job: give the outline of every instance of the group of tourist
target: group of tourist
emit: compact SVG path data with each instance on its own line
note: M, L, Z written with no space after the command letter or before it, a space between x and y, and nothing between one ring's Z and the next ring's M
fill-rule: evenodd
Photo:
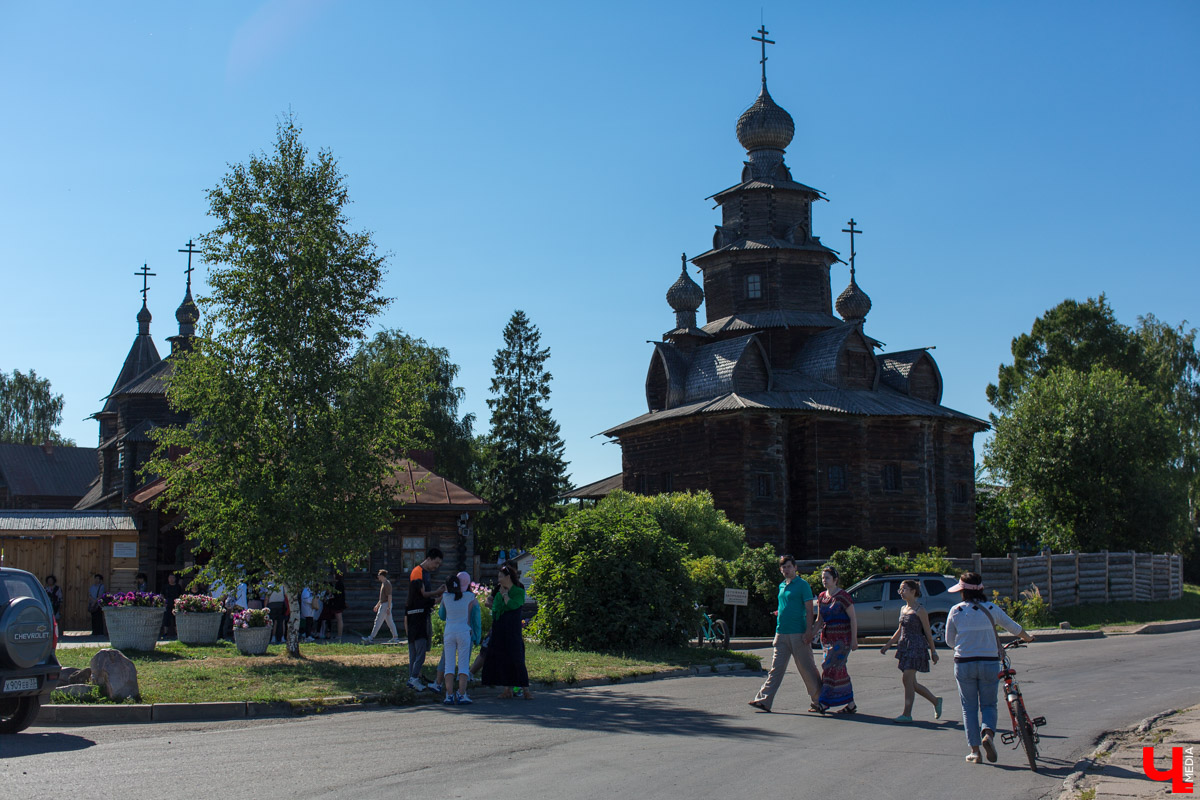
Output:
M852 714L858 710L847 667L848 655L857 648L857 624L852 597L839 585L838 569L830 565L823 568L821 578L824 589L815 599L807 581L799 579L794 557L784 554L778 561L783 580L779 585L776 632L773 642L773 662L763 685L748 705L769 713L790 659L794 661L810 697L810 712ZM965 571L949 592L961 593L962 601L951 609L946 620L946 642L954 648L954 670L969 750L967 763L996 762L997 756L994 741L997 718L1000 648L996 633L997 624L1027 642L1034 638L997 606L987 600L980 574ZM917 681L917 673L927 673L939 659L926 610L920 605L920 586L914 579L901 582L900 594L906 605L900 611L897 630L880 651L884 656L894 646L904 694L903 712L893 720L899 724L911 723L914 699L918 695L932 703L935 720L942 718L943 700ZM824 658L818 674L812 650L814 639L820 642Z
M409 665L408 686L414 690L443 692L445 705L468 704L473 702L467 692L468 682L475 676L484 686L502 686L501 697L512 697L516 691L532 699L526 667L521 612L525 599L525 591L514 564L504 564L499 571L497 585L490 591L473 592L469 573L462 571L449 576L442 585L434 587L433 576L443 563L444 553L435 546L410 573L404 621L408 643ZM397 633L391 615L392 589L387 570L379 570L380 594L375 608L376 618L371 635L362 639L370 644L383 625L387 624L395 642ZM422 673L432 639L432 616L436 605L438 617L445 622L442 657L434 683L425 683ZM481 603L492 610L492 626L487 638L483 637ZM472 663L471 653L477 645L480 652Z

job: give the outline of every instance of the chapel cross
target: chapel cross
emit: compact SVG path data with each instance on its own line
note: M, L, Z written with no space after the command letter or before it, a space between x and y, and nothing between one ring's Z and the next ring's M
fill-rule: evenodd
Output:
M186 271L187 279L187 291L190 295L191 278L191 274L194 270L191 264L191 258L193 254L198 254L202 251L193 250L193 241L189 239L186 250L181 248L178 252L189 254L188 255L188 263Z
M852 280L855 272L855 251L854 238L856 234L861 234L863 231L855 229L855 220L851 219L848 223L849 227L846 229L842 229L842 232L849 233L851 242L850 261L850 269Z
M687 261L686 253L681 253L682 270L686 275Z
M143 305L146 305L147 301L146 296L148 289L148 276L156 276L156 273L150 272L147 265L145 263L142 269L134 273L134 275L143 277L143 288L141 291L143 295Z
M766 82L766 65L767 58L765 48L767 44L775 44L775 42L766 38L769 32L765 29L765 25L760 25L760 29L756 32L761 35L752 37L752 40L757 41L761 43L762 56L760 62L762 66L762 82L765 88Z

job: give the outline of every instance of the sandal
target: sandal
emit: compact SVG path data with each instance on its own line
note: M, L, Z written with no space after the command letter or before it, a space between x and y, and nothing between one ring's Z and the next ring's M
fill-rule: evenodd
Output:
M837 711L836 713L846 715L851 715L857 712L857 708L856 704L852 703Z
M771 709L762 702L758 700L754 700L747 702L750 706L758 709L765 712L770 713Z
M819 702L811 702L810 705L809 711L823 715L828 711L828 707Z
M965 758L966 762L975 764L980 763L981 759L979 753L972 752L968 754Z

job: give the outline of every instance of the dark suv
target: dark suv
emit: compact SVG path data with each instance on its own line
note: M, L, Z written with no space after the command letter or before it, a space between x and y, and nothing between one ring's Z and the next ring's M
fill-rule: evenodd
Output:
M22 570L0 567L0 734L16 733L30 726L35 718L44 699L48 697L59 679L61 667L56 657L58 634L50 600L40 583L33 575Z
M846 590L854 601L859 636L892 635L898 627L900 609L905 605L898 592L901 582L908 579L915 580L921 585L921 597L917 600L926 610L929 615L931 631L938 645L945 645L945 624L949 610L961 600L961 595L946 591L957 583L957 578L936 573L887 573L872 575Z

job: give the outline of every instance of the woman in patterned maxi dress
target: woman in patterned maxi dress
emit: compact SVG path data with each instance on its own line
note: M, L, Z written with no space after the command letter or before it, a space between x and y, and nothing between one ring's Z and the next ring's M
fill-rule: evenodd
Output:
M830 707L844 706L838 713L851 714L856 712L853 690L846 666L849 652L857 649L857 623L852 600L848 593L839 587L837 571L833 566L826 566L821 573L825 590L817 597L820 623L820 638L824 654L822 666L822 685L819 698L819 708L822 713Z

